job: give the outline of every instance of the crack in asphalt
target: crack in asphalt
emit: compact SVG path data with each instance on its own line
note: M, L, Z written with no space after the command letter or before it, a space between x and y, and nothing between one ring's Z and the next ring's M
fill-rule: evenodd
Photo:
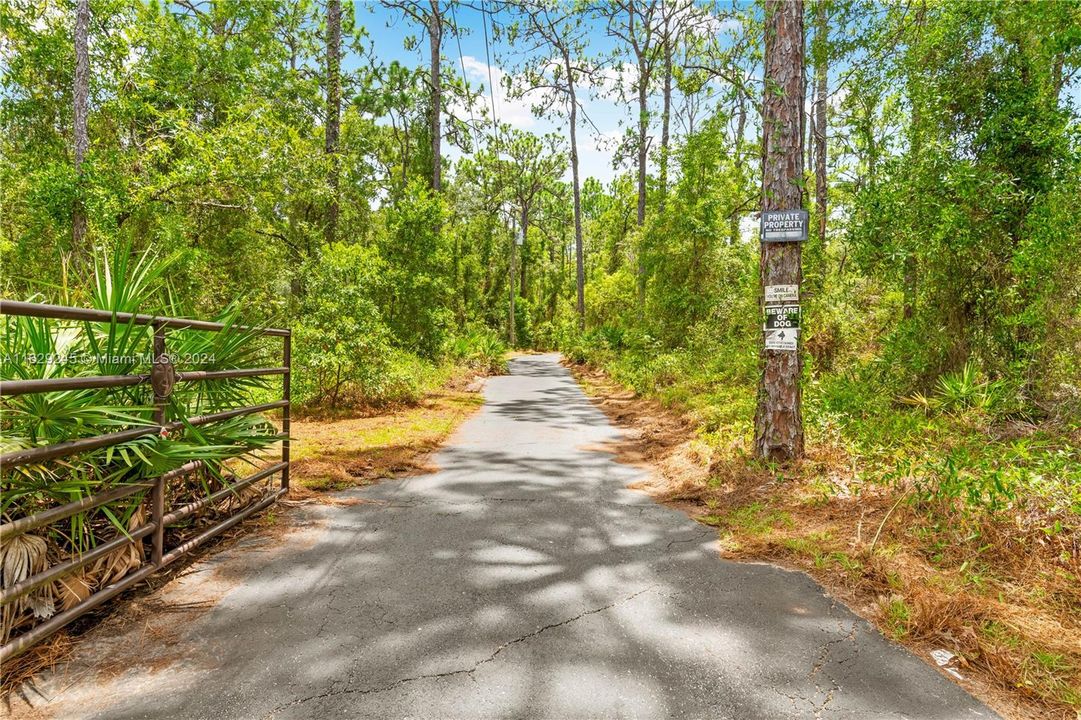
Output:
M568 625L588 616L601 613L628 602L654 589L654 585L601 607L586 610L570 618L541 627L534 631L508 641L500 645L488 656L474 663L472 667L401 678L387 684L372 688L349 688L329 691L299 698L289 703L276 707L264 716L262 720L268 720L284 710L316 700L347 695L370 695L389 691L406 684L419 681L444 678L462 675L471 676L480 667L495 660L503 651L512 646L532 639L547 631Z
M831 657L834 647L843 643L854 641L859 621L854 619L846 634L841 637L831 639L823 645L816 660L813 665L808 677L815 680L816 697L824 693L824 700L819 705L810 700L814 713L814 717L818 720L832 702L836 693L841 690L840 682L825 667ZM828 690L824 691L820 682L816 678L820 674L828 679L831 686ZM856 646L856 653L858 653L858 643Z
M854 618L846 631L843 623L839 623L839 629L844 632L843 636L830 638L821 647L807 677L814 681L815 693L811 698L800 694L791 694L779 688L773 688L774 692L789 700L794 711L801 702L807 704L813 713L814 720L821 720L841 688L839 679L834 677L826 666L830 661L835 647L844 643L853 642L855 649L851 657L836 661L839 666L853 659L859 653L859 644L854 642L859 620ZM821 675L829 681L830 687L826 689L817 678ZM834 602L828 612L831 616L836 603ZM821 702L817 701L821 697Z
M321 637L335 612L334 602L336 594L343 587L339 585L333 585L330 589L327 600L325 614L314 637Z
M688 543L703 540L716 534L716 530L707 530L693 536L693 537L681 539L674 539L668 542L665 549L666 552L671 551L672 546L676 544Z

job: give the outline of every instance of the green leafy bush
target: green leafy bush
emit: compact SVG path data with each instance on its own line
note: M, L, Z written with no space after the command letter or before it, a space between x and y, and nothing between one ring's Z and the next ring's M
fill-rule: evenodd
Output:
M451 262L448 233L442 232L442 228L449 220L446 202L440 194L431 192L419 179L410 183L399 198L386 209L385 228L375 236L383 262L378 272L383 281L379 284L377 298L385 323L397 345L431 360L436 359L453 325L454 317L450 308L452 293Z
M373 248L337 243L326 248L321 255L302 268L307 281L294 330L294 390L298 402L311 405L325 403L333 407L344 403L382 396L386 383L385 376L390 368L391 335L373 298L381 287L381 260Z
M496 332L482 326L473 326L464 333L454 337L448 342L447 355L454 362L485 374L502 374L506 372L506 363L505 356L507 349L505 344Z

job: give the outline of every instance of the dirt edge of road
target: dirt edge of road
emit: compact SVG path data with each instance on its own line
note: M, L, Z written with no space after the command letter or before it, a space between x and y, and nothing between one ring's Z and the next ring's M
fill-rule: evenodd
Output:
M952 598L939 587L919 587L928 581L921 566L892 556L886 564L864 546L891 511L892 500L884 497L849 498L847 502L808 501L791 480L749 467L746 463L718 463L702 445L694 421L617 383L599 368L564 362L594 404L625 434L622 440L592 449L610 451L620 461L649 471L648 479L630 486L666 505L680 509L699 522L717 528L724 559L763 563L808 573L831 595L873 624L882 634L903 646L1009 720L1076 720L1070 708L1051 707L1002 682L991 667L956 656L942 667L930 653L949 646L942 640L957 632L975 632L967 623L986 616L970 607L971 597ZM928 622L932 615L940 615L939 626L900 634L894 616L898 584L910 596L909 605L919 608L921 622ZM838 551L825 538L853 536L863 536L863 546L851 542L846 552ZM896 580L898 572L909 576Z

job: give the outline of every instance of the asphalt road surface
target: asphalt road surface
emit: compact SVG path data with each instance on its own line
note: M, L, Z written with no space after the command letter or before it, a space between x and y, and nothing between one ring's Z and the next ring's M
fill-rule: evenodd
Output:
M218 585L210 609L189 620L178 620L166 654L128 669L102 672L110 655L137 641L132 631L113 639L98 638L84 673L65 666L39 684L35 704L52 717L300 720L315 718L657 718L762 719L799 718L990 718L996 715L919 659L885 639L803 575L765 565L725 562L718 554L715 532L625 486L642 475L592 447L619 435L551 354L512 360L511 375L488 381L485 405L436 457L440 472L353 491L347 496L376 502L302 508L302 528L282 537L242 544L199 564L184 579L184 597L200 597L200 583Z

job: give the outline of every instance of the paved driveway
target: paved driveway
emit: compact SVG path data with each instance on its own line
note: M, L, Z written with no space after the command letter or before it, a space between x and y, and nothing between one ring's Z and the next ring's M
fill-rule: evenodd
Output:
M179 628L170 662L137 667L113 677L75 677L63 670L41 687L55 701L46 708L57 717L278 719L325 718L814 718L989 718L995 715L948 680L830 599L805 575L762 565L726 562L717 555L716 533L626 487L641 471L615 463L608 454L588 449L618 433L588 401L554 354L514 359L510 375L489 381L484 406L437 457L440 472L354 491L353 496L377 502L302 510L305 526L274 547L235 547L205 564L233 578L210 611ZM183 579L197 595L200 573Z

